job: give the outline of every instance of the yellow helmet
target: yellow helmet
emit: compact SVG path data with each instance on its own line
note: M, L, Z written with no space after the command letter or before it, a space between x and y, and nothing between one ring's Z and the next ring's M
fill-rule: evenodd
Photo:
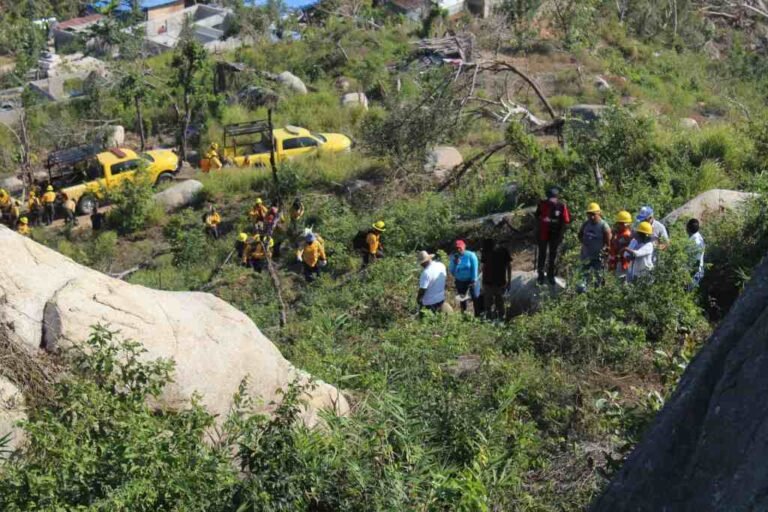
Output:
M587 207L586 213L600 213L601 209L598 203L594 202L591 202Z
M639 223L636 229L637 232L647 235L652 235L653 233L653 229L650 223L644 221Z
M626 224L632 223L632 218L631 214L627 211L621 211L617 214L616 218L616 222L619 223L628 223Z
M238 241L244 242L248 240L247 239L248 237L246 233L242 232L238 234Z
M261 240L261 235L259 234L254 234L252 238L253 241L256 242L260 242Z
M384 230L385 232L385 222L383 221L376 221L372 226L375 230L383 232Z
M30 190L29 195L30 198L35 198L36 196L36 192L34 190Z
M28 219L25 215L25 217L21 217L19 221L20 221L21 224L28 224Z
M261 199L260 197L256 199L255 204L258 205L262 205L263 203L262 197Z
M219 147L218 143L214 142L210 144L210 148L213 150L218 150L219 148Z
M53 190L54 190L52 185L48 185L46 189L47 192L53 192Z

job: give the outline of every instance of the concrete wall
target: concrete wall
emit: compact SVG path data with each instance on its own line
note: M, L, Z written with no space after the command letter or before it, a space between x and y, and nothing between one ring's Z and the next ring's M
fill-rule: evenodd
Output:
M159 7L152 9L147 10L147 20L150 21L155 20L169 16L175 13L181 12L184 8L184 0L180 0L172 4Z

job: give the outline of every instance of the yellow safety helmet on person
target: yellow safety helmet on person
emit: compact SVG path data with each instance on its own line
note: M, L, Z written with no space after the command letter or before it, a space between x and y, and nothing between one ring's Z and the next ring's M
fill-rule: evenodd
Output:
M616 222L619 223L631 224L632 222L632 216L629 211L619 211L616 217Z
M384 221L377 221L372 225L373 229L378 230L376 231L384 232L386 226Z
M645 221L639 223L636 229L637 232L640 233L651 236L653 233L653 229L651 224Z
M601 209L599 204L595 202L593 202L588 204L586 212L589 213L600 213Z

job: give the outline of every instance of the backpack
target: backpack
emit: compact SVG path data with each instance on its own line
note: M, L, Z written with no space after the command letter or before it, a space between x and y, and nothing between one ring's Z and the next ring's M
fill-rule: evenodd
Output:
M359 230L353 239L352 242L353 249L358 250L365 250L367 247L367 237L370 231L366 230Z

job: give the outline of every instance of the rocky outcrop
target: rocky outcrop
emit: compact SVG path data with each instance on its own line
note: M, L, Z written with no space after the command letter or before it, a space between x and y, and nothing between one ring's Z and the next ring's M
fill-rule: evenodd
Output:
M22 434L22 430L16 427L16 423L21 420L26 419L26 415L24 411L24 402L23 397L20 391L11 381L0 375L0 439L7 435L10 435L5 449L11 450L20 445L23 440Z
M449 146L437 146L430 151L427 156L427 161L425 165L425 171L432 174L436 180L441 181L445 179L450 171L463 163L463 158L460 152L455 147Z
M757 197L759 194L720 189L712 189L697 196L669 214L661 220L665 224L672 224L681 218L697 218L701 220L713 216L719 215L730 210L734 210L743 204L747 200Z
M307 87L302 80L293 74L288 71L285 71L276 76L276 80L281 84L287 88L295 93L304 95L308 93Z
M558 277L554 286L537 284L537 273L532 271L513 271L512 273L508 291L506 295L506 299L508 304L508 315L515 316L533 311L538 307L544 298L553 296L565 289L566 284L564 280Z
M11 194L14 195L21 193L23 189L24 185L21 179L15 176L10 176L0 180L0 188L5 190Z
M679 126L684 129L691 130L699 130L700 126L697 120L693 118L681 118L679 121Z
M342 106L349 108L361 108L364 110L368 110L368 101L367 97L364 93L360 92L354 92L352 93L347 93L342 96L341 101Z
M108 127L106 131L105 142L107 147L119 147L124 145L125 141L125 131L124 127L120 125L115 125L117 126Z
M167 211L171 211L188 205L193 203L198 195L203 189L203 184L195 180L186 180L176 184L161 192L155 194L155 202Z
M231 405L231 399L243 378L248 377L248 390L263 400L262 410L268 411L268 402L279 399L278 390L295 380L306 381L309 376L293 367L247 316L222 300L205 293L160 291L126 283L79 265L58 253L0 226L0 298L4 304L0 311L0 324L10 327L16 337L32 354L40 348L54 352L86 338L92 325L101 323L120 331L122 336L143 343L147 359L170 358L176 362L174 381L166 387L160 405L169 408L183 407L196 392L200 394L202 404L215 414L226 415ZM333 386L320 382L308 393L304 419L309 424L315 424L319 409L331 408L342 414L348 411L347 402Z
M768 378L768 353L765 348L768 326L768 258L754 270L752 279L732 309L685 371L677 388L620 471L592 507L592 512L653 511L727 511L731 512L768 510L768 465L764 464L768 456Z

